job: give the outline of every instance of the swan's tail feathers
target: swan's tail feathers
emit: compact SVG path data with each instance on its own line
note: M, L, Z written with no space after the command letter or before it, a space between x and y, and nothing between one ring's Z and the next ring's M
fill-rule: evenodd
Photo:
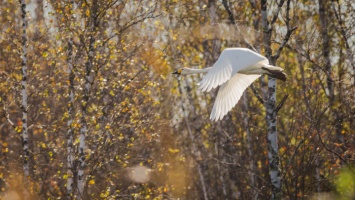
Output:
M287 77L286 78L287 74L282 71L285 71L281 68L276 66L268 65L261 68L266 71L267 71L267 74L272 77L283 81L286 81Z

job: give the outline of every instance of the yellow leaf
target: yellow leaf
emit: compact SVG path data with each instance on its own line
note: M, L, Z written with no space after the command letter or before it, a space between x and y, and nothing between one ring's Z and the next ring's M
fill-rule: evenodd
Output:
M43 52L42 55L44 58L48 57L48 52Z
M7 147L8 145L7 141L6 143L5 141L2 145L3 147Z
M91 179L88 184L91 185L95 184L95 181L92 179Z
M294 145L296 144L296 139L294 138L291 139L291 144Z
M46 148L46 144L42 142L40 142L40 145L42 148Z
M179 149L174 149L170 148L167 150L171 153L178 153L179 151Z
M112 96L115 96L114 92L112 91L114 90L110 90L109 94Z

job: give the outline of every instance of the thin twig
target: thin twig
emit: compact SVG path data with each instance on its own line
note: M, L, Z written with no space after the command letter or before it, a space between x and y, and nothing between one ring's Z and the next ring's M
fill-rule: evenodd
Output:
M289 95L290 94L286 94L277 106L274 111L277 115L278 112L282 107L287 99Z
M12 121L9 116L9 114L6 108L5 109L5 105L3 109L4 109L3 117L4 115L5 118L10 124L15 130L16 128L16 126Z
M320 142L325 149L335 155L348 166L350 166L346 159L345 159L340 155L336 152L334 151L325 144L322 138L319 129L317 132ZM328 105L322 112L319 116L316 124L317 130L319 126L320 125L320 121L322 117L323 114L329 109L330 105ZM353 171L351 167L348 168L351 169Z
M254 94L261 104L264 104L265 102L261 95L259 94L254 85L255 84L251 84L251 88Z

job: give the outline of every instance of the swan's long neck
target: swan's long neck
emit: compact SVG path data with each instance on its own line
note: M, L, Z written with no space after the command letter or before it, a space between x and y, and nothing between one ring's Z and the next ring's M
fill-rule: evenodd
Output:
M209 68L197 69L187 68L188 70L187 69L185 74L193 74L202 73L206 73L213 67L207 67Z

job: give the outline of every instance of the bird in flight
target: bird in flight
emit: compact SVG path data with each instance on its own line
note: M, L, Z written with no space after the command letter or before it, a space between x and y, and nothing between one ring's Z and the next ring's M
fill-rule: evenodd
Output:
M237 104L243 93L250 84L262 75L266 74L274 78L284 81L286 81L286 75L280 67L269 65L269 62L267 58L247 48L226 48L221 54L215 64L211 67L202 69L180 68L173 72L173 74L182 75L201 73L207 73L199 83L199 88L203 91L208 91L221 85L211 112L210 119L214 121L217 121L221 119Z

